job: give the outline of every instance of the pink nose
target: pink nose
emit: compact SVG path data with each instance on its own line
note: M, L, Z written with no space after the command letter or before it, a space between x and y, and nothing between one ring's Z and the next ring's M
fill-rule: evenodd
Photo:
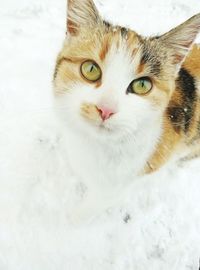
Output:
M97 107L101 117L103 121L107 120L108 119L114 114L115 114L114 110L108 108L106 107L100 106L98 107Z

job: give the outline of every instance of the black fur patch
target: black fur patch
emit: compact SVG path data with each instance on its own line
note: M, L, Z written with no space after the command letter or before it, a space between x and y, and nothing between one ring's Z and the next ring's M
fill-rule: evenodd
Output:
M105 26L108 31L111 27L111 24L109 22L105 21L103 21L103 23Z
M200 122L199 120L197 127L198 132L200 135Z
M179 73L179 75L176 82L176 90L174 91L180 91L182 100L181 104L171 103L168 109L168 115L173 125L176 132L180 132L181 130L187 133L190 127L191 122L193 118L196 102L197 95L196 93L195 80L193 77L186 69L182 68Z
M143 47L142 55L141 60L141 64L147 64L149 65L151 69L151 73L156 76L160 76L159 75L161 72L161 62L159 61L159 57L157 57L156 52L153 51L152 47L147 45L148 44L144 44Z
M183 101L182 107L184 111L184 119L185 123L184 124L185 132L187 132L190 126L191 121L194 115L195 105L197 97L196 89L195 84L195 80L193 77L186 69L182 68L179 73L179 76L177 80L177 84L180 90L181 90Z
M129 30L127 28L123 27L121 29L121 36L124 38L126 38L127 35Z
M185 114L183 109L182 106L179 105L175 103L172 104L174 105L170 104L170 106L167 111L169 119L170 119L173 125L174 129L177 133L180 133L181 130L184 129L184 124Z

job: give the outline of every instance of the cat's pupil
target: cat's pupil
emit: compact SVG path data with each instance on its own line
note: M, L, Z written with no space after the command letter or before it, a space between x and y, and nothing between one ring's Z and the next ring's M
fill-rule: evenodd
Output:
M140 80L142 81L140 82L142 89L145 85L144 80Z
M90 71L91 73L94 69L94 65L92 65Z

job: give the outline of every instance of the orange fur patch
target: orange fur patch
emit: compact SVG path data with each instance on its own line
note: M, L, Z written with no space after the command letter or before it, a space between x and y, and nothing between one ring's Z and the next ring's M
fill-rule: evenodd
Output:
M87 103L83 103L80 110L81 114L84 118L93 122L100 122L101 119L99 111L95 104Z
M193 48L185 60L183 67L187 69L193 77L197 77L200 78L200 47L198 45L194 45Z
M109 35L106 35L103 42L101 50L99 54L99 56L102 62L104 60L110 48L111 44L110 38Z

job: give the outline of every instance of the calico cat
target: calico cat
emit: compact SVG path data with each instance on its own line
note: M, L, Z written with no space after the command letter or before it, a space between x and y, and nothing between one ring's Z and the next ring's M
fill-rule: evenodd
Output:
M184 23L164 35L146 38L127 28L113 25L102 19L92 0L68 0L67 33L63 48L57 59L54 77L54 88L56 107L66 129L67 146L69 163L73 171L83 179L88 180L110 181L114 183L118 181L129 179L142 174L156 171L169 161L178 158L198 155L200 148L200 50L194 41L200 30L200 13L194 16Z

